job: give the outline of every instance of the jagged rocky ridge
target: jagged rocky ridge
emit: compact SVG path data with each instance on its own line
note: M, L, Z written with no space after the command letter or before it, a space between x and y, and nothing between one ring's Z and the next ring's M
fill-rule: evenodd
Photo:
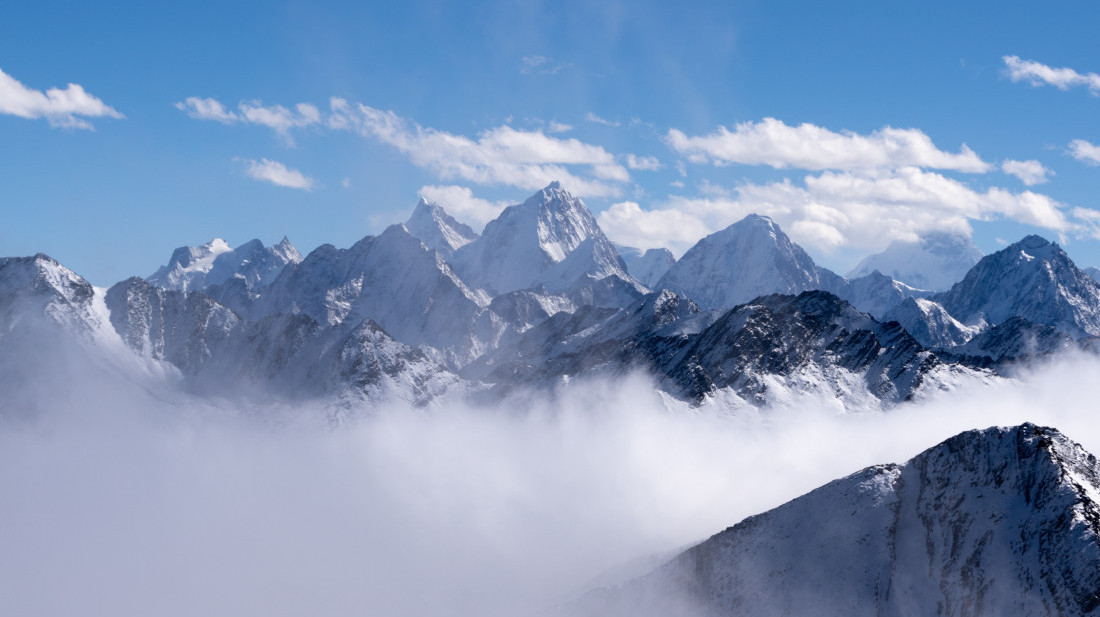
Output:
M829 292L807 291L796 296L777 294L761 297L725 312L704 311L688 299L666 290L652 293L623 309L587 307L572 314L560 313L525 332L516 342L490 352L464 370L468 378L489 383L502 390L551 384L558 380L597 373L616 375L639 369L658 377L661 388L684 399L699 401L720 391L728 391L753 404L777 403L777 397L814 393L843 398L892 403L910 399L928 381L942 386L982 372L989 364L982 359L946 354L946 359L923 347L895 322L880 323Z
M1087 336L1099 330L1100 289L1055 246L1034 236L982 260L951 291L935 294L910 287L877 272L850 280L819 267L769 218L753 215L703 240L676 263L666 251L648 251L651 261L670 266L652 290L636 278L583 204L555 182L523 203L508 208L478 236L436 205L420 201L409 220L343 250L325 244L302 259L286 240L270 249L255 240L231 251L224 242L176 250L168 266L149 279L129 279L101 293L45 256L6 261L0 272L0 308L25 306L42 280L11 264L42 263L57 281L47 311L103 338L104 326L137 357L173 368L193 390L226 393L239 381L260 392L371 401L383 393L422 403L447 390L485 390L502 395L519 386L544 388L593 373L649 372L668 393L694 402L726 393L753 404L770 404L808 391L844 401L893 404L970 377L988 378L1003 365L1070 347L1096 347ZM356 348L368 355L372 344L378 353L349 369L330 354L333 349ZM19 310L6 309L7 321L18 318ZM103 309L91 316L95 297Z
M574 606L572 612L587 615L682 615L695 617L729 615L811 615L847 617L894 615L988 616L992 617L1096 615L1100 610L1100 469L1092 455L1054 429L1026 425L964 432L900 465L890 464L871 467L826 485L773 510L748 518L690 549L649 574L623 584L591 591Z
M232 250L224 240L218 238L198 247L181 247L175 250L168 264L160 268L145 280L157 286L180 291L199 290L214 285L222 284L232 279L238 279L248 289L266 284L272 281L286 265L302 261L302 256L285 236L279 243L266 248L260 240L254 239Z

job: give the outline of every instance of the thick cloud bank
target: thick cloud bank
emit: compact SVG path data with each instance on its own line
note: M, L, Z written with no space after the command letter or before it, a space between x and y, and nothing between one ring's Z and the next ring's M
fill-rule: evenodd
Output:
M979 387L892 411L837 415L831 406L810 399L786 409L729 412L716 403L696 410L663 399L640 377L613 383L573 383L550 400L514 400L489 409L445 402L427 410L392 409L334 427L313 409L227 409L90 377L65 380L64 394L32 415L7 415L0 430L0 593L8 613L23 615L524 615L568 602L595 580L606 581L633 559L674 550L866 465L903 460L963 429L1029 421L1056 426L1094 452L1100 452L1100 436L1091 413L1091 377L1100 371L1096 359L1064 358L1014 383ZM36 397L61 388L42 386Z

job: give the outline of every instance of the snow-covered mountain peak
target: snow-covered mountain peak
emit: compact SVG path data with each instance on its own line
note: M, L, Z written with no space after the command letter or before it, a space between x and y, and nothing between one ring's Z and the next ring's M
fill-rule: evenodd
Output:
M232 249L225 240L216 237L207 243L196 247L185 246L177 248L174 252L168 264L168 268L195 269L208 268L217 256Z
M102 308L97 301L96 289L84 279L46 254L40 253L31 257L0 258L0 340L11 334L16 324L28 318L36 324L40 318L47 318L44 323L61 326L62 331L79 340L89 341L100 332L105 324Z
M943 232L927 232L914 242L894 241L883 252L869 256L860 262L847 276L851 279L864 276L876 270L912 287L937 291L946 289L963 278L968 270L982 258L982 253L968 236Z
M290 241L287 236L284 235L280 242L270 248L274 254L282 258L288 263L296 263L301 261L303 257L294 245Z
M965 432L925 451L902 465L877 465L825 485L776 509L748 518L692 548L646 576L589 594L579 605L585 614L626 615L645 609L645 614L878 616L887 615L1055 616L1093 614L1100 605L1100 468L1092 455L1054 429L1025 424Z
M473 229L450 216L439 204L421 198L410 217L405 224L410 233L430 248L439 252L447 258L456 250L477 239L478 235Z
M29 292L36 295L55 295L68 302L86 302L93 296L93 288L87 281L46 254L39 253L31 257L0 258L0 290L5 295L12 295Z
M287 264L301 262L302 256L284 235L281 242L269 248L256 238L233 249L222 238L217 238L206 244L196 247L185 246L176 249L168 263L146 279L150 283L162 288L183 291L197 290L220 284L237 277L244 279L246 287L251 288L270 283Z
M564 274L602 278L614 274L630 281L625 266L614 247L601 230L586 205L555 182L535 194L522 203L505 208L497 218L487 224L481 237L456 251L451 262L464 279L497 295L542 284L568 284L563 278ZM591 259L574 258L564 272L556 272L548 277L546 271L563 262L582 246Z
M1086 335L1100 335L1100 286L1076 266L1059 246L1039 236L1032 235L982 259L957 283L948 291L934 297L952 316L966 324L998 324L1011 317L1022 317L1037 324L1048 325L1076 338Z
M1029 262L1037 258L1044 260L1058 259L1064 253L1058 245L1049 241L1042 237L1037 235L1029 235L1009 247L1012 248L1019 261Z
M518 223L521 217L527 217L526 223L535 222L540 249L554 262L560 262L587 238L602 233L586 205L563 188L559 182L555 181L514 209L512 216Z
M765 216L752 214L722 230L703 238L684 255L657 283L656 287L669 289L687 296L708 309L730 308L759 296L775 293L795 293L821 287L818 269L805 251L791 240L773 220Z

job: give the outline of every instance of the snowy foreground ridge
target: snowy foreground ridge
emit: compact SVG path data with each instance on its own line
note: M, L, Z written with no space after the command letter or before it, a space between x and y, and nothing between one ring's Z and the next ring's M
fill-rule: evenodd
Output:
M1100 614L1100 468L1095 458L1055 429L1027 425L965 432L925 451L903 465L877 465L828 484L771 511L748 518L688 550L647 575L625 583L592 591L575 605L571 614L598 615L767 616L798 615L849 617L921 615L970 616L1068 616Z
M129 384L139 378L161 380L151 386L223 398L310 400L345 409L365 409L392 398L424 406L442 395L500 397L521 389L553 389L575 378L645 372L667 395L693 403L716 397L735 405L771 405L809 394L838 401L842 407L887 407L970 382L996 380L1029 359L1068 349L1094 350L1100 331L1100 286L1053 243L1034 235L980 260L969 240L939 235L911 245L896 245L863 263L855 278L844 278L818 265L769 218L753 215L701 240L677 261L668 250L617 247L605 235L584 203L554 182L522 203L508 207L479 234L448 214L442 205L420 201L407 223L394 225L345 249L324 245L303 257L286 238L269 248L256 239L234 248L218 238L203 246L176 248L168 264L146 278L134 277L100 290L46 255L0 260L0 360L38 349L26 326L39 321L93 358L108 356ZM973 265L947 286L943 263ZM888 275L871 268L901 264Z

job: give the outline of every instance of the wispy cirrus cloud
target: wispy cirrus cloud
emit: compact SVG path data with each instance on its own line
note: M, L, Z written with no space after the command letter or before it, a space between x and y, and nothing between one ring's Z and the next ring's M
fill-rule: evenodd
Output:
M1049 181L1048 175L1053 175L1054 172L1042 165L1039 161L1035 160L1018 161L1016 160L1006 160L1001 163L1002 172L1012 175L1016 177L1027 186L1032 186L1045 183Z
M250 159L239 159L244 165L244 173L251 178L279 186L310 191L315 184L314 180L295 169L289 168L282 163L264 158L258 161Z
M525 75L540 74L557 74L570 65L563 63L559 63L548 57L543 55L522 56L520 64L520 72Z
M586 116L586 121L592 123L605 125L606 126L617 127L621 126L621 122L609 120L599 116L594 113L590 112Z
M183 101L175 103L175 107L194 119L219 122L223 124L232 124L239 123L263 126L273 130L288 143L293 144L293 140L290 134L290 129L322 124L321 112L316 106L305 103L298 104L292 109L279 105L265 106L259 101L240 102L236 111L231 110L214 98L189 97Z
M957 153L946 152L936 147L928 136L920 130L885 127L866 135L847 131L837 132L808 123L792 126L774 118L766 118L761 121L740 123L732 129L722 126L709 135L689 136L677 129L669 129L665 140L675 151L694 163L711 163L721 166L733 164L764 165L779 169L794 168L814 171L833 170L851 171L915 167L981 173L988 171L992 167L964 144Z
M1065 91L1075 87L1086 87L1093 96L1100 95L1100 74L1092 72L1086 73L1080 73L1073 69L1067 67L1055 68L1030 60L1024 60L1014 55L1005 55L1003 59L1007 76L1014 82L1025 82L1033 86L1049 85Z
M460 179L484 185L502 185L528 190L537 190L558 179L574 193L585 196L619 196L623 185L630 180L629 172L603 147L583 142L575 138L557 138L540 130L524 131L505 125L481 131L474 138L424 127L391 111L380 110L361 104L353 105L342 99L332 99L329 127L340 130L350 130L393 147L407 157L413 164L430 170L442 179Z
M305 127L323 127L333 131L349 131L394 148L415 165L429 170L443 180L462 180L483 185L507 186L528 190L538 190L556 179L580 196L616 197L622 194L624 184L631 180L629 172L612 153L602 147L571 138L556 137L551 133L571 130L570 126L553 121L536 130L524 130L503 125L468 136L425 127L392 111L383 110L337 98L331 98L329 109L323 113L313 105L302 103L291 108L246 102L232 110L213 98L189 97L175 106L193 118L229 124L254 124L269 127L292 144L292 130ZM636 158L635 164L651 165L654 161Z
M0 113L28 119L46 118L51 127L94 130L93 125L86 119L106 117L123 120L124 115L89 93L80 84L70 83L63 89L54 87L41 91L29 88L10 75L0 70Z

